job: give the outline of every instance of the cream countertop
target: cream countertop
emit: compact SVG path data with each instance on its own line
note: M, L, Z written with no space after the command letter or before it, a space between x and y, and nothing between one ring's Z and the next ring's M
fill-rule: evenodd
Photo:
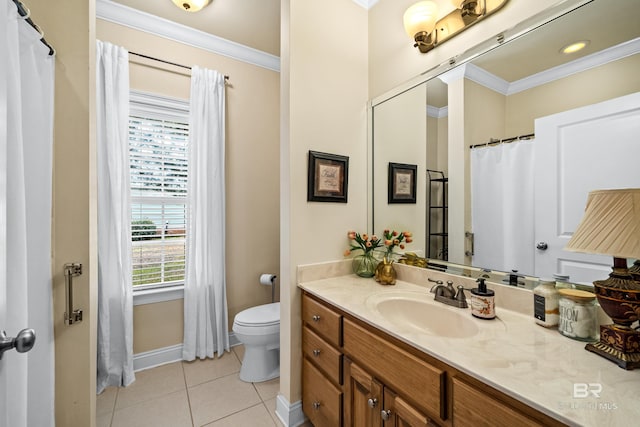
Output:
M483 320L474 318L468 309L453 308L434 301L425 280L423 286L399 280L395 286L383 286L370 279L360 278L352 274L315 280L319 274L306 274L299 269L299 287L323 300L456 368L552 417L570 425L599 426L629 426L631 421L640 419L640 370L626 371L607 360L585 350L585 343L566 338L553 329L547 329L535 324L533 317L500 306L500 301L516 309L523 308L522 296L533 306L531 292L500 286L488 286L496 291L496 320ZM464 311L481 332L467 338L452 338L430 335L408 325L402 326L383 317L375 307L374 301L384 293L394 294L399 292L416 292L419 299L424 300L423 294L431 295L428 300L439 307L457 312ZM575 383L598 384L602 386L600 397L573 398ZM448 278L432 271L399 265L403 278L427 275L436 278ZM461 283L468 287L469 279L454 276L454 286ZM515 290L521 294L515 298L500 294L502 288L511 293ZM592 389L597 391L599 386L593 384ZM313 266L317 273L319 267Z

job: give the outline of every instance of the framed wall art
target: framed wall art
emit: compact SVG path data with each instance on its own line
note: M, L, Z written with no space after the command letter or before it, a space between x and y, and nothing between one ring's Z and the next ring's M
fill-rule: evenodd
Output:
M308 158L308 190L307 201L326 202L332 202L347 203L348 178L348 167L349 157L313 151L309 151Z
M394 163L390 162L388 172L388 203L416 203L416 181L417 165Z

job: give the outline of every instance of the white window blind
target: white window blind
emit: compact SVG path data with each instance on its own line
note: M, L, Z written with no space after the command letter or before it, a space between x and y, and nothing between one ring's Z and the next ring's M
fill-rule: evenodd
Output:
M187 220L186 203L187 187L188 103L148 94L132 93L129 127L132 228L133 266L133 284L136 289L180 284L184 282Z

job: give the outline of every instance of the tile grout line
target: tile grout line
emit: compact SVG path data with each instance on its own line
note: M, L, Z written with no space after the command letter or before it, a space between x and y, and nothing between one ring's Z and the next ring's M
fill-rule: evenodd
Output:
M181 361L181 367L183 376L183 380L187 397L188 409L192 427L195 427L195 425L192 408L191 403L190 395L189 391L189 387L187 386L186 375L184 367L184 363L185 362Z

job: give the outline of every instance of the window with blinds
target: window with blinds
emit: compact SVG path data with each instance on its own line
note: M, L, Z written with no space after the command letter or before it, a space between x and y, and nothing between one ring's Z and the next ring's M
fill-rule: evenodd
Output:
M189 133L188 124L188 103L147 94L131 93L129 124L130 174L131 196L131 221L133 260L133 285L136 289L183 284L185 271L187 215L186 205L188 164L187 151Z

